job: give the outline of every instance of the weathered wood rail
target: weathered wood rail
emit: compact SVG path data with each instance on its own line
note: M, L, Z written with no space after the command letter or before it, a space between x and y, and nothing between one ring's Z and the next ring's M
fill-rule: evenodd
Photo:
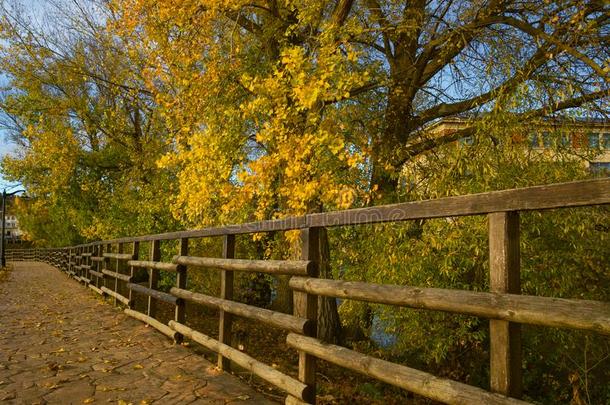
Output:
M610 303L605 302L520 295L519 212L610 204L610 178L600 179L549 185L318 214L245 224L115 239L56 249L33 249L7 251L8 260L36 260L50 263L99 294L107 295L126 306L126 313L148 324L176 341L186 337L218 353L218 367L228 369L231 361L259 376L287 393L286 404L315 403L316 381L316 359L321 359L438 401L453 404L522 404L521 347L520 323L587 330L610 335ZM478 292L320 279L316 262L321 228L470 215L488 215L489 230L490 292ZM490 322L490 384L492 392L369 356L316 339L317 296L333 297L399 306L451 312L488 318ZM297 350L299 361L298 378L293 378L230 346L232 315L251 319L288 331L287 344ZM294 314L286 314L233 301L234 271L260 272L292 276L289 284L294 292ZM300 229L302 244L302 260L244 260L235 258L235 235ZM184 301L219 309L219 338L209 337L185 325ZM203 268L220 270L221 281L220 298L186 290L187 267L189 272ZM189 239L223 236L224 241L222 258L188 256ZM156 319L156 299L175 305L175 319L165 324ZM176 272L176 285L167 293L156 290L159 271ZM171 263L161 261L160 242L179 240L178 250ZM133 310L134 292L148 297L146 314ZM148 269L148 286L133 283L137 269ZM149 260L140 260L140 242L150 242ZM118 288L120 280L129 290L128 296L122 295ZM129 272L125 273L121 264L129 266Z

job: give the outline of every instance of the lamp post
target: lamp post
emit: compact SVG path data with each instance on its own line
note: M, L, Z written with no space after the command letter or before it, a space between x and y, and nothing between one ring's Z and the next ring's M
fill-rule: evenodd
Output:
M4 189L2 195L2 229L1 240L0 244L1 250L0 257L1 255L1 267L6 267L5 248L5 228L6 206L6 197L11 196L15 194L20 192L24 192L26 190L18 190L8 193L7 194L6 189Z

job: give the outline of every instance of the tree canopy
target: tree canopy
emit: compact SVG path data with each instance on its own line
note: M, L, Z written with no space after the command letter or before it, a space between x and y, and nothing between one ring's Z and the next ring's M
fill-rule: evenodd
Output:
M2 67L9 80L1 103L14 137L23 147L18 157L6 159L4 172L30 186L30 192L57 198L71 187L70 195L86 187L81 204L91 195L94 201L85 211L99 211L85 223L87 237L110 235L100 216L109 208L131 210L131 201L121 206L122 195L148 193L150 205L138 204L149 225L127 229L159 229L173 221L162 214L154 193L166 193L171 201L173 217L190 227L268 218L410 198L399 182L405 164L482 128L513 127L555 117L606 117L609 91L608 5L600 1L343 1L173 1L131 0L100 3L82 0L69 7L51 1L46 19L41 25L16 5L4 2ZM457 131L433 136L426 129L441 118L463 115L478 123Z
M498 118L494 112L513 115L511 122L526 122L583 107L581 114L606 114L608 105L608 7L601 2L419 1L267 1L253 2L179 1L168 3L141 0L115 2L118 33L150 51L150 84L172 128L179 132L176 148L164 162L181 166L177 206L187 218L194 219L207 209L234 212L238 194L255 203L255 213L262 218L347 206L383 195L395 200L402 166L420 155L473 132L473 128L430 139L426 126L444 117L466 114Z

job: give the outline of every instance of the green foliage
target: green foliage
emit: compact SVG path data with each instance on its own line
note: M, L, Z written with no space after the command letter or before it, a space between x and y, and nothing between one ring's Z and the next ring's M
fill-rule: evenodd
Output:
M332 236L335 276L347 279L404 285L489 291L487 221L485 216L474 216L379 225L334 230ZM522 290L523 294L609 301L610 291L604 287L610 285L610 237L607 227L609 212L607 206L525 213L521 214L521 244ZM457 144L440 149L436 154L424 157L405 168L403 197L416 200L572 180L589 177L587 169L578 161L558 150L544 154L533 154L497 130L498 137L495 143L483 137L477 138L472 146ZM379 319L386 333L396 337L396 343L387 349L393 358L403 358L410 365L418 365L450 376L486 386L488 379L488 324L486 320L437 312L368 305L345 301L340 308L345 324L357 322L373 334L371 318ZM608 393L603 381L610 379L610 372L604 362L610 354L607 339L595 334L524 326L524 334L526 391L536 400L544 402L559 398L566 401L578 392L592 403L601 403ZM421 182L421 173L430 174Z

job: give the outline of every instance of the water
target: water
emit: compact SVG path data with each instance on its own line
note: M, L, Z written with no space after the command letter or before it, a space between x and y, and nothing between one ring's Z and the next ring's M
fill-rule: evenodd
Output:
M376 313L373 317L370 335L371 340L376 343L380 347L386 349L391 347L395 345L397 341L397 338L395 334L386 333L385 328L388 326L386 322L382 321Z

